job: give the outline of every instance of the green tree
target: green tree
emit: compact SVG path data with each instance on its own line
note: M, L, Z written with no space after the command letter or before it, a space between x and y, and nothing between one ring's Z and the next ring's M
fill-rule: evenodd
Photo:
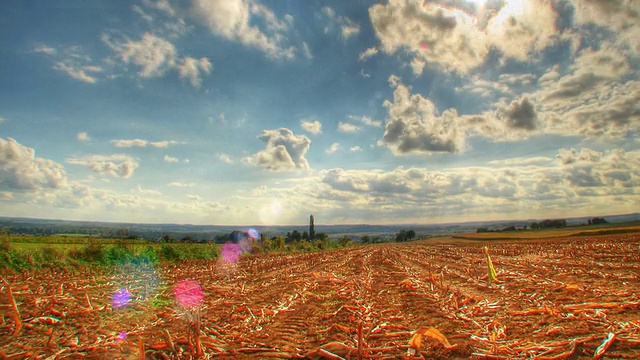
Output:
M406 240L406 231L404 230L400 230L396 235L396 242L402 242Z
M284 237L280 235L276 236L275 236L271 239L273 243L273 244L277 250L284 250L286 242Z
M339 242L341 247L347 247L348 244L351 243L351 239L345 235L345 236L342 237Z
M414 239L416 236L416 234L414 230L408 230L405 235L405 241L408 241Z
M371 243L371 238L367 235L365 235L361 237L361 242L367 244L367 243Z

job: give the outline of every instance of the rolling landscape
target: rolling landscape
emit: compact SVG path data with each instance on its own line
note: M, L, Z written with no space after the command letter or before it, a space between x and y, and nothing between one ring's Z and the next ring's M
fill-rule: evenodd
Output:
M127 359L307 359L311 360L418 359L639 359L640 349L640 1L632 0L173 0L91 1L1 0L0 13L0 360Z

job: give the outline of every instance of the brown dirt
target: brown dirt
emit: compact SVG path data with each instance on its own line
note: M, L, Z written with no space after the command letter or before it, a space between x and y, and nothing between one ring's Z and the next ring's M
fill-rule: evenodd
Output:
M179 307L173 296L174 285L181 280L198 280L205 294L201 310L200 338L204 358L356 358L373 359L423 358L436 359L501 358L591 358L610 332L616 335L604 355L609 358L640 358L640 233L555 239L490 242L448 241L387 244L306 254L247 257L237 264L195 263L157 268L131 266L107 270L42 271L3 275L11 285L23 327L17 336L6 285L0 290L0 354L5 358L72 359L141 359L142 352L147 359L187 359L195 356L197 347L189 318L193 313ZM409 347L409 340L418 329L432 327L440 331L454 347L445 348L441 342L425 336L418 350ZM112 308L111 295L124 287L132 294L132 301L125 308ZM488 244L499 282L488 286L486 261L482 247Z

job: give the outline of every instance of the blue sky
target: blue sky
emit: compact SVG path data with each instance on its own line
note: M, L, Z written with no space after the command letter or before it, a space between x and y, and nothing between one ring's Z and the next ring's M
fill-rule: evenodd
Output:
M432 223L473 220L524 219L637 212L640 204L640 74L640 3L635 1L559 0L334 1L180 0L27 2L10 0L0 3L0 215L83 220L255 225L304 224L312 213L320 224Z

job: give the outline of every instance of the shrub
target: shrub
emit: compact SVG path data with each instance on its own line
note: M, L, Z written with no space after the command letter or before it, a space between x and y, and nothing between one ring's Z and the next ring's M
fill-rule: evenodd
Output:
M163 260L171 262L176 262L181 260L181 256L175 244L163 243L160 248L160 258Z
M106 255L104 258L104 262L106 265L123 264L130 262L132 260L133 256L132 252L124 246L120 244L107 248Z

